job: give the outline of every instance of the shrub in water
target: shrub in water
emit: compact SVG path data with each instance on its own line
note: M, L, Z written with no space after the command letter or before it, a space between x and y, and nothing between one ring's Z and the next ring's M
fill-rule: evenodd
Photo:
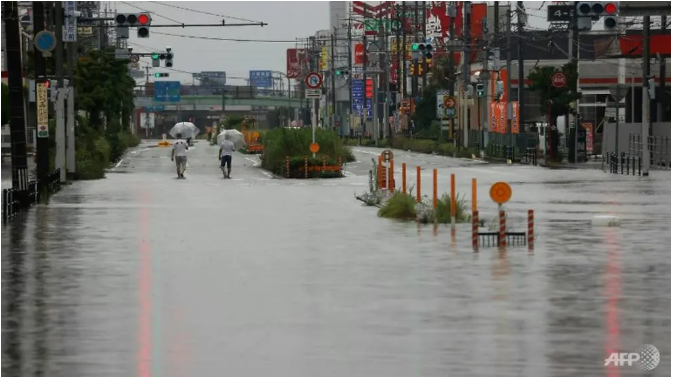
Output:
M451 199L449 194L445 194L440 198L438 198L438 203L437 208L435 212L435 218L438 223L446 224L451 222ZM456 223L469 222L471 217L468 213L468 209L465 200L457 194L456 199Z
M389 198L383 207L379 210L378 215L381 217L402 220L416 220L416 212L415 208L416 202L414 197L402 192L396 192Z

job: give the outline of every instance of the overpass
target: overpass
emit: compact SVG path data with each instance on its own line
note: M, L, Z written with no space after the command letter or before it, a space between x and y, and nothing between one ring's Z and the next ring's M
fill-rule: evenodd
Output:
M158 107L163 106L163 111L191 110L198 111L222 111L224 101L224 109L230 111L246 111L251 110L255 107L277 108L281 107L298 108L305 107L306 100L301 98L285 97L258 96L254 98L234 98L230 96L212 95L182 95L180 102L161 102L155 101L153 97L135 96L134 101L136 108L151 107Z

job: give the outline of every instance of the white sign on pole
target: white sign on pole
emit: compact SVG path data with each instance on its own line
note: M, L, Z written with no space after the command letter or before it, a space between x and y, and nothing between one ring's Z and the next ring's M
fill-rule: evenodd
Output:
M45 83L38 83L36 86L36 95L37 117L37 138L49 138L48 119L48 91L47 87Z
M306 89L305 92L305 98L312 98L317 99L321 98L322 94L321 90L319 89Z
M65 16L63 30L63 42L77 42L77 30L76 7L76 1L65 1Z

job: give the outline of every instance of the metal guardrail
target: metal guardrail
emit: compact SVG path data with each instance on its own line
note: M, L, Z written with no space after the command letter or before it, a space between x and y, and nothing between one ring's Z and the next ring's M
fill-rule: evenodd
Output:
M650 154L650 169L671 170L671 138L662 136L650 136L647 143ZM628 156L635 156L639 159L642 158L643 146L644 143L640 134L636 134L630 133L628 141Z
M48 195L60 189L60 168L50 172L44 181L33 180L28 182L28 190L19 190L11 188L2 190L2 216L3 222L13 218L23 210L28 208L32 205L38 203L41 199L40 195L43 193Z

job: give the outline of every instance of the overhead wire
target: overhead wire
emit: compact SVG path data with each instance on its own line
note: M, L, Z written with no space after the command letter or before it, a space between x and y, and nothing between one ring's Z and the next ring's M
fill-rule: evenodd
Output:
M209 40L219 41L242 42L268 43L296 43L296 40L277 40L255 39L248 39L226 38L214 37L200 36L188 35L158 32L153 32L153 34L192 39Z
M183 7L167 3L156 1L149 1L152 3L164 6L192 12L197 13L223 18L227 18L229 19L247 22L259 23L261 21L257 21L238 17L217 14L205 11L198 10L196 9Z

